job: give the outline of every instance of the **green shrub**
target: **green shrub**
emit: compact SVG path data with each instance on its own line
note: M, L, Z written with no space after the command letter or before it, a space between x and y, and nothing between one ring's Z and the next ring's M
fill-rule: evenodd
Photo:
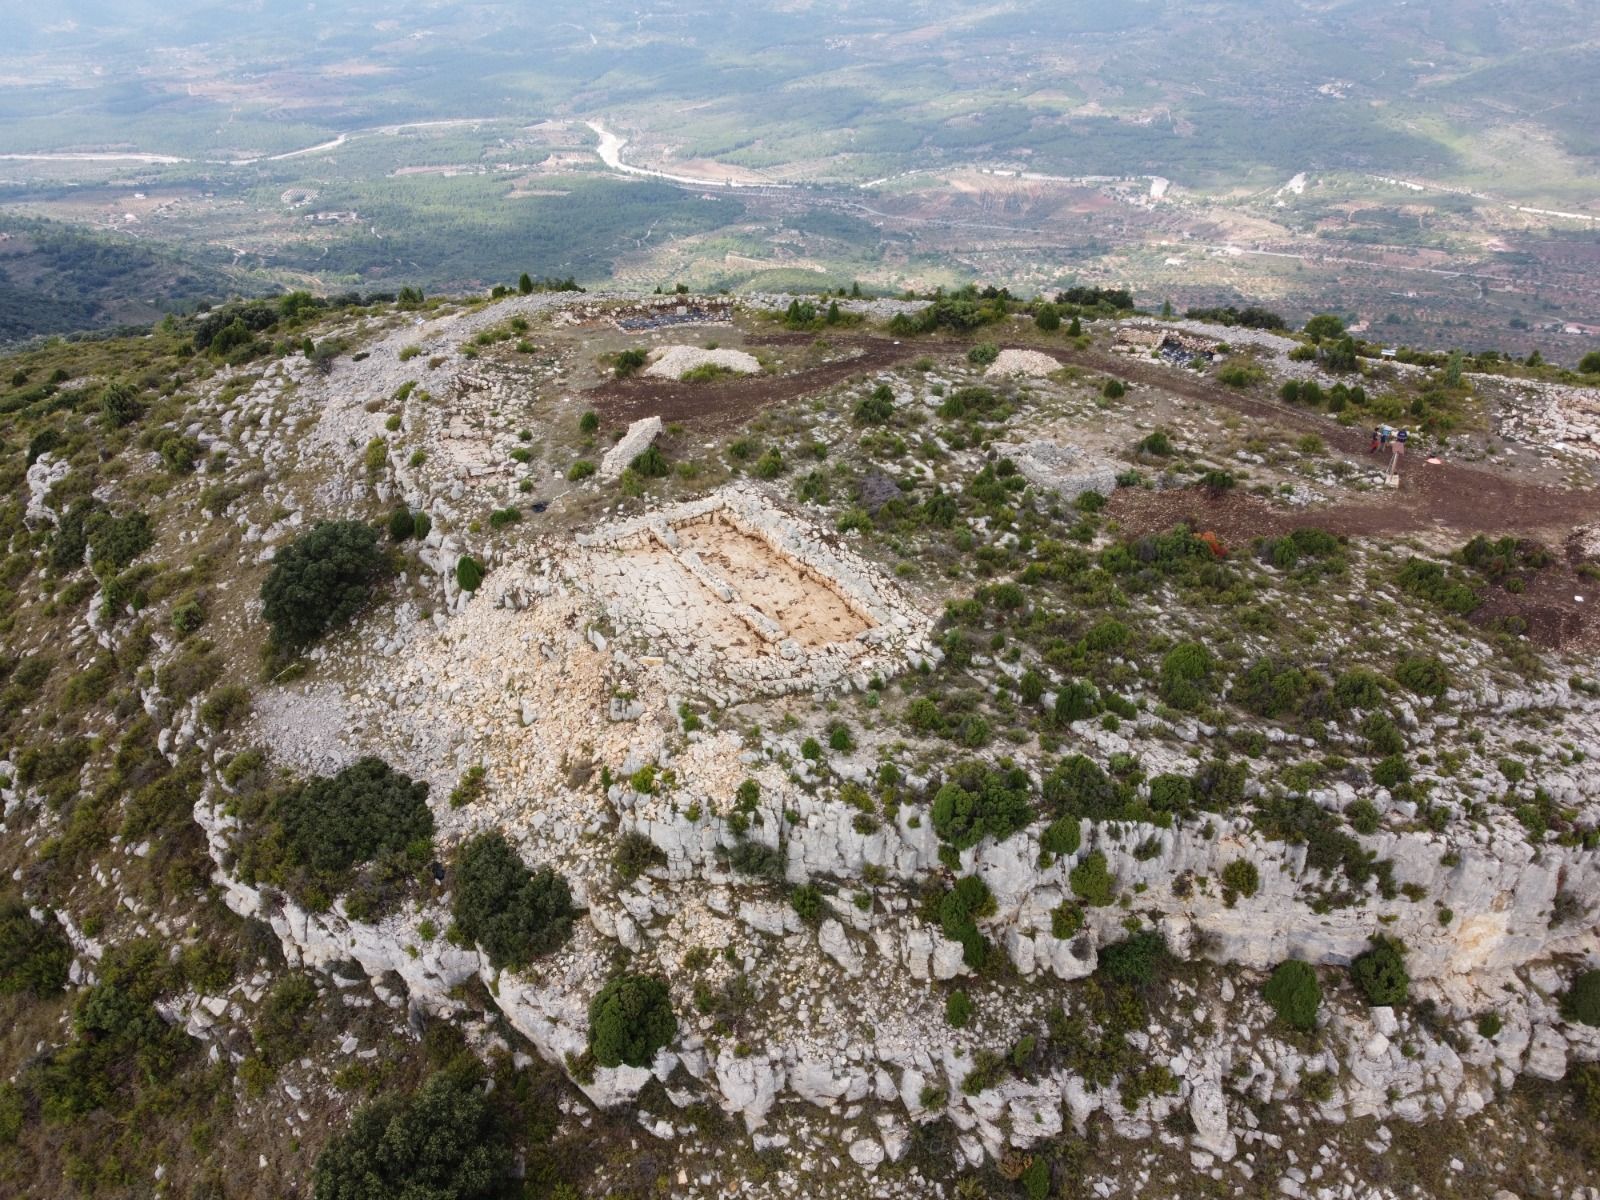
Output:
M1352 980L1371 1006L1393 1006L1405 1003L1409 989L1409 975L1404 964L1405 948L1403 943L1394 938L1378 935L1373 938L1370 948L1354 959L1350 967Z
M505 1126L473 1072L451 1070L432 1075L417 1092L407 1095L385 1094L354 1114L347 1127L330 1138L317 1158L313 1176L313 1200L376 1200L380 1197L412 1197L416 1200L487 1200L504 1194L511 1178L512 1154Z
M887 384L880 384L866 397L859 401L854 410L854 419L858 424L869 425L881 425L890 421L894 414L893 392Z
M1059 818L1046 827L1041 836L1041 848L1049 853L1063 857L1076 853L1081 844L1081 819L1074 815Z
M1372 710L1380 708L1385 703L1385 692L1382 678L1375 673L1364 668L1356 668L1339 675L1335 681L1332 698L1341 710Z
M274 640L284 646L301 646L311 642L328 630L350 619L368 600L375 585L388 568L377 542L377 532L363 522L322 522L279 552L261 591L264 618L271 627Z
M0 897L0 994L28 993L40 999L56 993L66 986L73 951L70 943L55 922L41 923L33 919L26 904L14 895Z
M1049 1160L1042 1156L1035 1156L1020 1177L1024 1195L1027 1200L1047 1200L1050 1194L1052 1179Z
M1102 907L1112 903L1115 884L1115 880L1108 870L1106 855L1099 851L1094 851L1086 856L1069 874L1069 884L1074 894L1090 907Z
M1296 667L1282 665L1270 659L1259 659L1232 683L1228 698L1255 715L1270 719L1295 712L1310 694L1311 685L1305 674Z
M1221 872L1221 880L1226 893L1232 893L1248 898L1252 897L1259 891L1260 885L1259 869L1253 861L1241 858L1233 860L1224 866Z
M1119 942L1105 946L1100 951L1098 972L1114 982L1139 986L1151 984L1170 961L1170 955L1164 939L1157 930L1143 930Z
M1399 684L1415 694L1436 699L1442 698L1450 687L1450 676L1447 668L1437 657L1412 655L1402 659L1395 669L1394 677Z
M91 565L103 576L106 571L121 571L154 544L154 532L149 517L142 512L132 512L117 518L103 511L89 515L83 525L87 540Z
M670 466L658 446L652 445L632 459L628 466L643 478L665 478L670 472Z
M775 881L782 878L786 866L785 854L779 849L757 841L741 840L734 845L727 855L730 868L741 875Z
M1600 1027L1600 970L1588 970L1575 977L1570 987L1561 999L1560 1010L1563 1017L1570 1021L1593 1027Z
M959 851L975 845L987 835L1002 840L1024 827L1032 818L1027 773L1019 768L998 771L978 762L965 762L952 767L949 780L936 792L932 808L933 825L941 838Z
M1347 807L1346 813L1352 827L1358 833L1365 835L1375 834L1380 826L1380 815L1375 805L1370 799L1360 798Z
M821 891L812 885L806 884L795 887L790 894L790 905L805 923L814 925L820 921L824 911L824 901Z
M998 347L992 343L981 343L970 348L967 355L968 362L973 365L986 367L995 361L999 353Z
M672 1042L678 1027L667 984L656 977L624 974L607 981L589 1005L589 1049L598 1064L605 1067L630 1066L641 1067L650 1065L659 1050Z
M493 832L473 837L460 848L456 858L453 918L464 934L482 947L495 968L519 967L562 946L570 934L574 913L570 890L564 879L548 868L532 872L501 833Z
M1034 320L1037 328L1044 332L1055 332L1061 328L1061 318L1059 309L1052 303L1047 302L1040 305L1035 313Z
M644 349L630 348L617 353L614 358L614 375L618 378L625 378L635 373L646 365L648 357ZM592 412L586 412L580 420L580 429L585 433L593 433L598 427L598 416Z
M1480 1015L1476 1023L1476 1029L1480 1037L1486 1040L1493 1040L1502 1029L1503 1023L1499 1014L1491 1011Z
M1393 754L1380 761L1373 769L1373 780L1376 785L1391 789L1409 780L1410 772L1403 756L1399 754Z
M452 809L458 809L475 803L487 793L487 771L482 765L473 765L463 774L449 795L449 804Z
M1068 901L1062 901L1051 912L1051 932L1053 937L1064 940L1075 936L1082 928L1084 923L1084 914L1079 906Z
M1320 985L1316 972L1309 964L1294 959L1282 963L1274 970L1263 990L1264 999L1274 1010L1278 1018L1293 1029L1309 1032L1314 1030L1322 996Z
M428 785L395 771L381 759L368 756L330 777L317 777L279 796L269 814L281 828L286 862L304 868L319 880L336 880L353 867L387 853L404 853L425 860L435 826L427 803Z
M1150 807L1157 812L1183 812L1190 806L1193 796L1193 785L1188 777L1171 774L1162 774L1150 780Z
M1127 804L1120 789L1094 761L1082 755L1072 755L1057 764L1043 782L1043 798L1047 807L1054 812L1095 821L1113 820L1122 814Z
M1172 457L1176 452L1176 448L1166 432L1158 429L1135 444L1135 451L1154 457Z
M630 831L622 836L612 857L613 868L624 883L631 883L651 867L664 866L667 862L667 856L648 836L636 831Z
M1199 708L1210 691L1210 682L1214 664L1209 652L1203 645L1193 642L1183 642L1174 647L1163 657L1160 678L1160 687L1163 700L1174 708L1189 711Z
M569 482L578 482L593 476L597 470L596 464L590 460L580 459L572 463L568 470L566 477Z
M1064 684L1057 692L1053 715L1056 723L1063 726L1094 716L1099 710L1096 691L1092 685L1082 680L1073 680Z
M388 529L391 540L397 542L405 541L413 537L416 532L416 516L409 507L403 505L394 509L388 520Z
M967 993L959 989L950 993L947 999L946 1008L947 1023L953 1028L960 1029L967 1027L973 1013L973 1005Z
M1107 379L1101 390L1103 397L1109 400L1117 400L1126 395L1126 386L1118 379Z
M479 562L470 556L463 556L458 559L455 575L458 586L465 592L475 592L481 584L485 574L485 569Z
M214 731L224 730L234 725L250 711L252 696L248 688L237 684L225 684L212 692L199 710L199 717L206 727Z
M964 963L975 970L983 965L987 952L987 942L977 927L977 921L994 913L997 907L991 891L977 875L961 877L942 898L938 908L940 925L945 936L962 944Z
M130 385L122 381L116 381L107 384L101 393L100 402L103 419L110 428L118 428L128 425L139 418L143 411L136 392Z

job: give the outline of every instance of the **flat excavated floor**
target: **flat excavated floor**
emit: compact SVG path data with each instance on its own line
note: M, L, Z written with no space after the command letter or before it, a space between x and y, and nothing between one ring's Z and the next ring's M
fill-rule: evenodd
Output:
M603 594L608 601L619 602L648 637L692 638L709 649L745 657L762 652L762 641L748 624L740 619L725 600L691 573L670 550L655 543L624 551L595 570L604 580Z
M723 577L745 603L777 624L788 636L807 649L849 641L872 626L834 590L801 564L774 551L767 543L715 517L711 520L679 525L673 529L684 549L698 553L702 561Z

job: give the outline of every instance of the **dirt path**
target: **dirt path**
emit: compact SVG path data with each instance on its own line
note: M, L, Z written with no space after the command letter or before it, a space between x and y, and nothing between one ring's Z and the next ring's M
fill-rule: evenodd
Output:
M1256 536L1308 525L1359 535L1435 530L1442 533L1523 534L1559 545L1574 527L1600 519L1600 492L1563 489L1514 480L1491 469L1447 462L1431 465L1419 454L1411 454L1401 463L1401 488L1376 494L1371 501L1354 501L1304 512L1283 512L1235 495L1211 502L1198 493L1119 493L1113 505L1138 525L1141 507L1157 511L1180 495L1190 511L1173 519L1190 517L1225 536ZM1207 405L1225 408L1276 426L1318 435L1330 448L1369 466L1370 432L1342 426L1319 415L1241 393L1211 382L1099 350L1060 353L1066 362L1130 382L1147 385Z
M909 341L898 343L880 337L833 337L834 344L857 351L851 357L782 375L749 377L694 384L636 376L603 384L588 394L595 408L607 422L624 423L657 414L667 423L680 422L703 432L734 426L767 409L860 375L878 371L927 353L927 347ZM814 334L780 334L749 339L755 345L788 345L814 342Z

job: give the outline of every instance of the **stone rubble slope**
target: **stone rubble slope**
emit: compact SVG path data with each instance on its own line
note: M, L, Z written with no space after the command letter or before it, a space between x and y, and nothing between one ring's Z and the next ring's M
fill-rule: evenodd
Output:
M678 380L690 372L706 367L713 367L739 374L759 374L762 366L754 356L742 351L723 348L709 350L691 346L679 345L659 348L650 352L650 362L644 374L658 378Z
M1062 367L1060 362L1050 355L1039 351L1015 349L1003 349L985 371L985 376L991 378L1047 378Z

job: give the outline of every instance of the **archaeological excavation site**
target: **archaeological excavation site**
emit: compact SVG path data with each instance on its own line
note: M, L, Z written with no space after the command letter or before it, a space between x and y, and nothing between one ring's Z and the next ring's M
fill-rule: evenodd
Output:
M1048 309L974 292L903 299L533 293L290 309L257 300L135 340L70 343L17 358L23 380L63 375L44 400L0 404L13 481L3 747L6 997L55 978L53 1009L17 1009L15 1038L41 1048L0 1096L0 1142L31 1163L126 1078L150 1116L146 1140L123 1151L142 1178L251 1178L249 1187L152 1195L338 1195L366 1130L479 1120L469 1138L526 1197L1597 1197L1600 1162L1600 515L1594 387L1486 364L1327 356L1303 335L1136 317L1089 297ZM220 1127L161 1133L186 1108L163 1078L222 1094L247 1156ZM249 352L209 348L237 323Z

